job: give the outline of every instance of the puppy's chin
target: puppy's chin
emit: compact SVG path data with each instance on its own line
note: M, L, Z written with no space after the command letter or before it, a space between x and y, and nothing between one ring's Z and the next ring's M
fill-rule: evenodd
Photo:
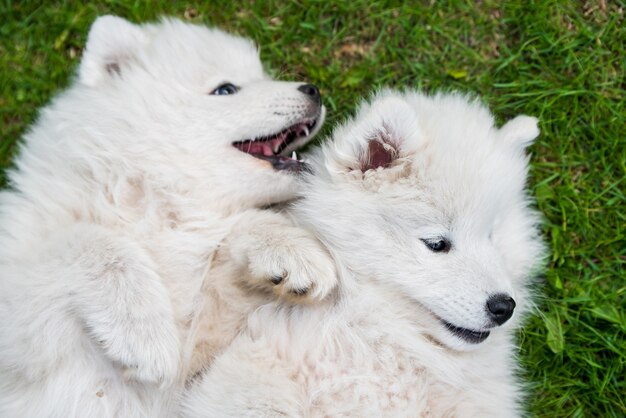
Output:
M430 337L443 346L454 351L469 352L477 350L483 347L487 344L489 344L490 336L480 342L470 342L453 333L444 325L440 324L437 328L429 330L430 332Z
M467 329L457 327L443 320L431 310L421 303L414 300L414 306L418 311L417 320L425 336L434 343L441 346L454 351L465 352L469 352L477 350L488 344L491 337L491 330L486 330L474 331Z

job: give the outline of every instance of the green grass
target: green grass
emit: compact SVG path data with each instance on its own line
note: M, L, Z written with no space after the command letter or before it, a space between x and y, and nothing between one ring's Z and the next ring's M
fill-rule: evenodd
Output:
M542 136L531 149L533 156L531 187L546 218L544 234L552 249L539 312L520 335L520 355L531 390L528 405L533 417L626 417L626 121L626 38L625 5L623 1L575 2L543 1L507 2L483 1L476 5L469 1L421 2L405 6L401 3L355 0L335 3L326 1L212 1L194 5L163 0L145 3L121 0L90 4L70 1L30 2L0 1L0 169L9 166L21 134L34 119L38 109L71 81L90 24L98 14L111 13L142 22L165 14L219 26L254 39L262 46L262 58L278 77L309 81L321 86L330 115L325 131L352 111L357 100L378 86L457 89L481 94L502 121L522 112L540 117Z

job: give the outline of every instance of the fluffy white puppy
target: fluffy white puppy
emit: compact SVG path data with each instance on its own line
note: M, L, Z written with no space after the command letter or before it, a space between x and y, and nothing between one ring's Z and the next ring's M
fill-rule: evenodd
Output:
M91 28L77 78L70 88L45 109L27 135L10 177L11 189L0 193L0 417L154 417L166 415L177 384L189 373L191 341L202 340L202 330L192 318L219 321L224 310L231 328L220 333L221 344L226 344L250 303L209 308L206 297L197 302L202 289L223 281L236 280L241 298L249 291L259 303L277 295L304 301L321 299L333 289L336 280L331 259L313 236L291 225L284 217L263 208L292 198L304 164L291 157L292 151L309 140L323 122L324 111L317 87L308 84L273 81L264 71L253 43L217 30L171 20L139 26L117 17L100 17ZM214 271L212 262L219 257L230 259L227 270ZM204 350L205 358L221 348L216 344ZM218 257L218 246L229 248ZM239 279L238 271L253 271Z
M264 416L335 417L512 417L520 414L521 385L516 377L515 331L532 304L529 289L532 275L540 265L544 248L537 232L538 214L530 208L525 186L529 161L524 150L539 133L536 119L521 115L497 129L489 111L479 103L456 94L427 96L414 92L385 92L362 106L356 117L334 131L333 140L322 147L313 163L313 170L302 190L303 199L294 204L291 213L297 222L315 232L335 257L341 279L337 297L320 306L267 305L250 316L246 331L190 386L183 404L183 416L257 417Z

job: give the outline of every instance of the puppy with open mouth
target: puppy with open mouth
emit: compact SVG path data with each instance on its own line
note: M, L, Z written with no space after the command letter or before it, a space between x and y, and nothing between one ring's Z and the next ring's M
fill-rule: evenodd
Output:
M253 139L248 139L234 142L233 145L242 151L260 159L270 162L275 170L287 170L298 171L303 169L306 165L297 157L296 150L307 142L318 130L324 116L323 112L324 108L321 104L321 97L318 90L314 85L306 84L298 87L298 90L302 92L311 98L313 105L309 104L309 110L305 113L305 117L297 123L275 134Z
M217 30L167 19L155 24L138 25L107 15L96 20L91 29L75 83L48 106L24 138L22 150L9 177L12 188L0 193L0 417L171 417L170 404L195 363L205 364L241 329L246 310L279 298L312 303L324 299L335 287L334 263L314 236L267 208L294 198L298 177L307 169L294 152L315 135L325 120L320 91L312 84L274 81L265 73L256 48L250 41ZM206 338L212 326L221 329L219 340ZM197 361L191 358L191 349L197 340L200 354ZM229 258L228 271L221 267L223 257Z

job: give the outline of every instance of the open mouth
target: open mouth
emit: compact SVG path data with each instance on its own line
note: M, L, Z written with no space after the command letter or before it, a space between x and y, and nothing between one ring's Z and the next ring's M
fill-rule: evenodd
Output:
M274 135L254 139L250 139L234 142L233 146L243 152L260 159L270 162L275 170L282 170L299 171L306 170L306 163L298 159L294 150L291 155L286 155L291 145L309 137L316 127L318 119L309 119L291 126Z
M443 320L440 320L444 325L452 334L465 341L469 343L476 344L483 342L490 335L490 331L477 331L459 327L455 326L452 324Z

